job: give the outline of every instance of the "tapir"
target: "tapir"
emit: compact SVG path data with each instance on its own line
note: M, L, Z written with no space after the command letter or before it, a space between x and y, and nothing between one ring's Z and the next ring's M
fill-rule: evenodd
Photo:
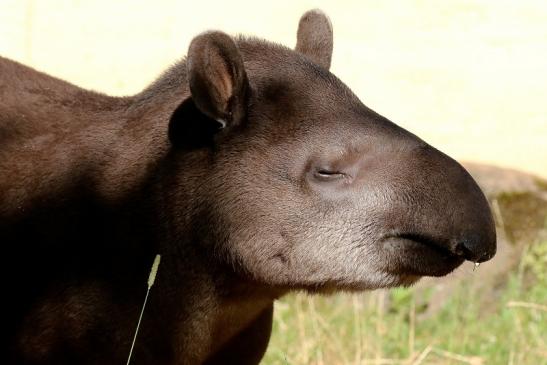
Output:
M123 364L127 360L146 289L150 267L157 253L162 257L134 347L131 364L259 364L270 338L274 301L293 289L316 293L365 290L413 284L423 276L444 276L466 261L480 263L493 257L496 250L495 228L488 202L476 183L459 163L370 109L330 71L334 37L330 21L323 12L314 9L301 16L294 49L259 39L209 31L195 36L186 56L140 93L126 97L112 97L78 87L4 58L0 58L0 241L2 245L2 364Z

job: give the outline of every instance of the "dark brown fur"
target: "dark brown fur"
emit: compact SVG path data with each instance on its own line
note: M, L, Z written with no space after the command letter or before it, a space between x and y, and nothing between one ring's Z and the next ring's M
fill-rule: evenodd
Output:
M88 91L0 57L0 238L3 250L4 305L2 325L3 341L1 364L121 364L126 360L145 290L148 272L155 254L162 253L162 264L150 296L133 357L133 364L258 364L269 341L274 300L293 288L318 291L371 289L411 283L424 275L444 276L465 260L485 261L495 253L495 235L491 216L482 192L459 164L364 106L329 70L333 34L328 20L320 11L306 13L299 27L297 51L256 39L233 39L220 32L204 33L193 40L186 60L175 65L142 93L121 99Z

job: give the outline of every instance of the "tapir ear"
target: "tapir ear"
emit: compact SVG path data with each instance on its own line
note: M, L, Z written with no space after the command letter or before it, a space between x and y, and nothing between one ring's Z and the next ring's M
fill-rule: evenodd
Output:
M331 23L328 17L319 9L308 10L300 19L297 34L296 52L297 51L305 55L313 61L326 69L330 69L333 47L333 31Z
M237 125L245 118L246 110L246 99L249 86L241 54L233 39L225 33L214 31L201 34L194 38L189 47L187 62L188 79L192 99L199 110L207 116L216 120L221 123L223 127L229 125Z

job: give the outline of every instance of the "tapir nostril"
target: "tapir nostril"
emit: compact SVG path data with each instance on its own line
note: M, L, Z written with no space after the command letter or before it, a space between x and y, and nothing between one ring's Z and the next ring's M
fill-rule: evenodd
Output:
M465 238L467 239L458 240L453 247L452 251L457 255L462 257L467 260L478 263L486 261L490 259L494 254L490 248L481 240L476 238Z
M476 255L473 252L469 247L469 244L465 244L468 242L466 241L461 241L456 244L454 249L453 251L456 255L461 256L467 260L473 261Z

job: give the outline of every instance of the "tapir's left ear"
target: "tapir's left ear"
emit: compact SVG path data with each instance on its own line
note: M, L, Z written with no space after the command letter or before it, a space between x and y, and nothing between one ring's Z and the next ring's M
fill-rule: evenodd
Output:
M295 48L298 52L302 53L319 65L326 69L330 69L333 47L333 31L331 23L328 17L320 9L315 9L306 12L300 19L297 34L297 43Z
M237 46L232 38L223 32L213 31L201 34L194 38L189 47L187 63L188 80L192 99L199 110L207 116L216 120L224 126L237 125L245 118L247 93L249 88L248 80L245 71L242 57Z

